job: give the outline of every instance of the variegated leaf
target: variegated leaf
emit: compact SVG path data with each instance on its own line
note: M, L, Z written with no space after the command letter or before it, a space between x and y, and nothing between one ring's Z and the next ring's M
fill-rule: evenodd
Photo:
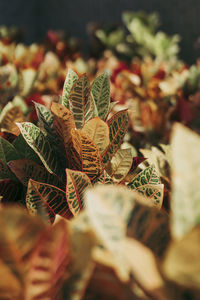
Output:
M76 127L75 124L75 122L72 113L64 106L60 104L56 103L52 103L51 110L54 115L54 118L53 123L56 133L60 136L64 143L66 151L67 151L67 144L69 140L71 137L71 129Z
M108 146L110 141L109 134L109 129L107 124L98 117L97 117L90 120L86 123L85 124L82 130L83 133L87 134L90 139L94 141L94 142L98 147L100 151L101 155L103 153Z
M17 177L24 185L28 185L29 178L30 179L37 180L37 181L54 185L59 186L57 187L62 186L62 185L59 180L54 174L50 174L44 167L39 165L33 161L32 161L28 159L21 159L17 160L11 161L8 164L10 168Z
M97 108L99 117L104 120L109 110L110 102L110 90L109 77L107 72L104 72L104 73L97 77L93 82L91 88Z
M128 128L129 120L128 114L127 110L122 110L124 111L120 111L113 116L107 123L110 131L110 143L105 152L103 156L103 165L106 166L106 165L111 159L115 154L120 147L121 144Z
M75 171L68 169L66 169L66 176L67 180L66 189L66 196L68 205L70 210L74 216L78 216L77 215L84 206L84 201L83 203L84 195L85 191L87 188L92 186L89 177L84 173L79 171Z
M72 88L69 95L69 108L70 110L73 114L75 120L76 126L77 129L81 129L87 121L96 116L97 114L95 103L93 98L90 92L90 88L89 81L86 75L82 75L75 83Z
M156 206L159 208L163 207L162 206L164 193L164 185L162 184L154 184L156 185L149 184L145 184L147 185L143 185L135 189L144 196L151 200L154 204Z
M70 211L66 200L66 196L64 191L55 187L55 186L34 181L30 178L28 185L26 200L27 207L32 214L36 214L42 210L47 211L49 217L51 222L53 223L55 218L55 215L58 214L62 216L63 217L68 219L72 217L72 215Z
M107 173L105 170L104 171L100 177L98 179L96 183L99 184L104 184L102 185L107 184L114 184L113 180L112 179Z
M64 105L67 108L69 108L69 95L72 88L75 83L79 78L77 74L71 69L69 67L68 71L64 84L62 96L62 103L60 104Z
M137 175L136 175L134 179L130 184L129 182L128 187L133 188L131 189L136 189L144 185L151 184L149 185L153 185L160 184L161 183L160 178L158 175L156 170L154 166L153 165L146 168Z
M17 125L20 129L21 133L28 144L36 153L40 158L44 165L50 173L54 173L59 176L62 176L62 168L59 164L58 156L54 149L46 137L43 133L38 127L33 124L28 122L26 122Z
M66 225L64 221L60 221L60 222L44 231L40 235L38 240L31 254L31 256L28 262L27 271L25 277L25 299L29 300L42 299L46 299L51 300L58 299L57 297L60 292L61 287L63 282L63 275L67 266L69 262L69 249L68 234L66 229Z
M146 196L154 201L155 206L161 207L162 205L163 197L163 193L164 187L161 183L160 179L154 166L151 166L146 168L137 175L135 177L132 182L130 182L127 186L132 189L134 189Z
M116 153L112 158L110 162L108 162L105 169L114 182L120 183L118 182L120 182L125 178L129 171L131 167L132 163L132 157L131 150L129 149L119 149Z
M101 242L104 247L110 251L113 257L116 267L118 275L121 279L121 280L125 282L129 280L129 275L130 269L127 261L124 259L122 249L122 243L125 238L125 228L124 224L122 220L113 210L106 202L104 198L93 190L87 190L85 199L86 203L86 212L90 221L92 225L91 227L94 233Z
M69 149L69 153L70 153L72 158L71 161L71 169L78 170L83 172L86 173L91 180L95 180L101 173L102 172L102 168L101 155L98 148L94 142L86 135L80 130L71 129L72 138Z
M1 129L6 130L13 133L14 134L19 135L20 132L19 129L15 123L18 122L24 122L25 120L24 116L20 108L20 107L15 106L17 107L12 107L12 108L8 110L1 121L0 125Z
M34 103L38 118L42 126L47 132L48 133L52 134L53 126L53 115L49 109L45 106L36 102L34 102Z

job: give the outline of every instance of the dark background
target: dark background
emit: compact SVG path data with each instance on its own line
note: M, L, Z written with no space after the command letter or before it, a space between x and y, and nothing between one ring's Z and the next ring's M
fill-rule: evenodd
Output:
M200 33L200 0L112 0L24 0L0 0L0 25L15 25L27 29L26 42L29 43L35 41L40 41L44 38L45 32L49 29L66 29L72 35L83 39L84 46L86 49L87 43L86 23L96 21L103 25L108 23L120 23L122 10L144 10L149 12L157 11L160 15L161 23L161 29L170 34L178 33L182 36L181 47L181 57L190 63L195 62L195 60L200 54L200 49L195 49L194 45Z

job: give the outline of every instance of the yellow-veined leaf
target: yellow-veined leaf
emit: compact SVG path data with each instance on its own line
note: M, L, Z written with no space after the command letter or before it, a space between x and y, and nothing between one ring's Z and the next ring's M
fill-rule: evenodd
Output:
M80 130L78 130L72 129L71 132L72 138L71 142L69 146L69 150L72 158L71 159L71 169L78 170L83 172L87 174L90 179L93 180L99 176L101 174L102 170L101 155L98 148L94 142L86 135Z
M108 146L110 141L109 134L109 129L107 124L98 117L97 117L90 120L86 123L85 124L82 130L83 133L87 134L90 139L94 141L94 142L98 147L100 151L101 155L103 153Z
M128 128L129 120L128 114L127 110L122 110L124 111L120 111L113 116L107 123L110 131L110 143L104 153L103 158L103 165L105 166L111 159L119 149Z
M155 205L156 206L160 208L162 206L163 196L164 186L161 182L156 170L154 166L151 166L146 168L138 174L135 177L132 182L130 182L127 186L130 188L135 190L139 192L153 201Z
M68 71L64 84L63 88L62 99L62 105L63 105L67 108L69 108L69 95L72 88L74 84L79 78L77 74L71 69L69 67Z
M93 82L91 88L97 108L99 117L104 120L109 110L110 102L110 91L109 76L107 72L104 72L104 73L97 77Z
M69 108L70 110L73 114L77 129L81 129L87 121L96 116L97 116L97 112L94 100L90 92L90 86L89 81L86 75L84 74L76 81L71 90L69 96Z
M66 189L66 194L67 202L69 206L69 208L73 215L76 216L84 206L84 202L83 202L85 190L90 187L92 186L89 178L85 173L68 169L66 169L66 176L67 180Z
M24 122L25 120L24 116L20 108L21 107L13 106L7 111L6 112L3 117L0 124L1 130L7 131L12 133L16 135L19 135L20 132L18 126L17 128L16 122Z
M58 214L67 219L71 218L72 216L71 212L70 211L66 200L66 196L64 191L55 187L55 186L34 181L30 178L28 185L26 199L26 204L31 214L35 215L39 213L41 212L39 211L46 211L51 222L53 223L55 218L55 215Z
M60 164L59 157L55 150L52 146L47 138L44 134L38 127L33 124L29 122L25 122L20 124L19 123L17 124L20 129L21 133L28 144L35 152L39 157L48 171L51 173L55 173L57 175L62 178L62 165ZM64 164L67 162L63 162Z
M64 106L58 103L53 102L51 108L51 110L54 116L53 124L56 132L61 138L62 139L65 146L66 151L67 149L67 144L69 140L71 137L71 129L76 127L72 112L70 111Z
M132 158L131 149L119 149L116 153L112 158L110 162L108 162L105 169L114 182L120 183L118 182L120 182L125 178L129 171L132 165Z

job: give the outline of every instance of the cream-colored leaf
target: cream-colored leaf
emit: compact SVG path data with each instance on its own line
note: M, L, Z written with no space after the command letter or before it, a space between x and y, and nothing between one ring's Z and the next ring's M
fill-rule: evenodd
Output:
M113 181L118 183L120 182L125 178L129 171L131 167L132 163L132 156L131 149L119 149L108 164L106 166L106 170L109 175L113 180Z
M172 199L171 203L172 215L172 232L175 238L181 238L188 232L196 225L199 224L200 218L200 191L199 187L200 179L200 157L199 153L200 145L200 138L197 134L180 124L176 124L173 129L171 144L172 150Z
M187 288L191 288L200 290L200 262L199 258L200 248L200 228L198 227L194 229L182 239L171 244L166 254L162 269L165 276L170 280L182 286Z
M100 153L103 153L108 146L110 142L109 133L109 128L107 124L102 120L98 117L96 117L86 122L82 130L83 132L83 133L87 134L94 142L98 147L100 151Z

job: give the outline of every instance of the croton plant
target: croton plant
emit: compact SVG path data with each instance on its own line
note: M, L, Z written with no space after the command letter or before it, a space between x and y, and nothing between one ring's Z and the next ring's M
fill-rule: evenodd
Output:
M163 185L155 168L151 165L138 172L137 165L143 161L144 157L133 157L131 149L120 149L129 124L128 110L122 110L111 116L109 114L112 107L110 100L109 76L106 72L102 74L93 81L91 85L85 73L79 77L74 71L70 69L66 78L60 103L53 102L50 109L35 102L39 122L38 126L28 122L16 122L20 133L12 143L2 137L0 138L1 150L0 154L1 162L1 183L5 190L12 182L14 197L10 188L10 194L4 193L2 202L6 202L16 197L16 201L26 205L29 211L34 214L43 213L53 224L56 214L68 219L78 214L84 206L84 194L86 189L97 184L114 184L127 185L129 189L134 189L146 196L157 206L161 207L163 196ZM11 115L10 109L2 121L7 130L10 129L8 125ZM15 192L18 187L19 195Z

